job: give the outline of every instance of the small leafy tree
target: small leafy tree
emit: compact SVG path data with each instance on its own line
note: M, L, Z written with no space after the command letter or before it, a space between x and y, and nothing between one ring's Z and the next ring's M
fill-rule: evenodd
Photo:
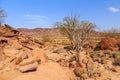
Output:
M0 10L0 24L1 26L4 20L7 16L7 15L3 9L1 7Z
M96 25L90 22L86 21L81 21L80 23L79 18L79 16L75 15L76 16L70 17L69 16L64 18L63 23L59 23L59 25L57 26L64 35L66 35L71 42L73 48L76 52L76 61L80 61L79 57L83 46L85 42L89 39L91 34L94 30L96 27Z

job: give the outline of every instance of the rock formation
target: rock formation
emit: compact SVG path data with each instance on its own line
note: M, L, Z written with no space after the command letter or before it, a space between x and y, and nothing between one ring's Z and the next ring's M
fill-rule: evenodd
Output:
M45 52L40 49L41 45L32 39L33 38L27 37L23 35L18 31L10 26L6 24L4 26L0 26L0 61L1 69L5 69L3 70L10 69L17 69L21 71L22 72L28 71L31 70L35 70L40 62L41 63L42 63L46 61L47 59Z
M101 42L99 42L95 49L96 50L107 50L118 51L119 49L119 44L120 44L117 39L113 38L103 38L105 39L101 40Z

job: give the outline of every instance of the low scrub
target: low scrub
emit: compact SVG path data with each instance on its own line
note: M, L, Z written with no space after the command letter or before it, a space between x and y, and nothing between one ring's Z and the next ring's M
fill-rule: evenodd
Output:
M52 42L52 38L50 36L46 35L44 36L42 36L41 39L43 42Z
M96 60L100 59L100 62L102 60L106 60L108 58L113 58L114 59L113 64L119 66L120 66L120 51L114 51L106 50L102 52L98 51L94 51L89 55L94 59L92 60Z

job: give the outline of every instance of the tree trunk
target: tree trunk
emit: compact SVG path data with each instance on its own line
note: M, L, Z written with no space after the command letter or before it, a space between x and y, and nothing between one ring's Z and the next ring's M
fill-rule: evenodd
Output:
M76 61L79 62L80 60L80 54L82 49L81 47L78 51L77 49L76 57Z

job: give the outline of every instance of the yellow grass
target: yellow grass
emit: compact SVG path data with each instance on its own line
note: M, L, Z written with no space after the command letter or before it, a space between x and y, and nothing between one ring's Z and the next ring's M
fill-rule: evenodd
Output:
M43 42L50 42L54 44L66 45L70 45L70 42L68 38L66 37L51 37L48 36L44 37L40 37L36 39ZM102 38L96 37L98 38L94 38L88 40L92 43L96 43L100 42Z

